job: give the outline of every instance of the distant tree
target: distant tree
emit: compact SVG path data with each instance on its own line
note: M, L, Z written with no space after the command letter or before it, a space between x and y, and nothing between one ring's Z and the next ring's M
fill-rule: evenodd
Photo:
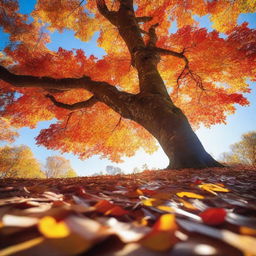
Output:
M142 170L137 167L136 166L133 170L133 174L136 174L142 172Z
M141 168L143 169L141 170L149 170L150 169L146 163L144 164L143 164Z
M99 176L104 175L103 171L100 171L95 173L91 176Z
M31 149L27 146L21 145L23 146L13 146L15 147L8 146L0 147L0 177L3 178L11 177L12 178L44 178L45 176L43 172L41 170L39 162L36 160Z
M224 152L221 157L221 161L222 161L229 164L243 164L247 165L256 166L256 131L252 131L242 135L242 139L238 142L230 146L231 152Z
M5 141L10 143L14 142L15 138L16 137L18 136L18 132L13 129L10 124L7 118L0 117L0 141Z
M109 165L107 166L106 167L106 173L109 175L113 175L124 174L124 173L121 169L121 168Z
M46 165L45 174L47 178L59 178L76 177L77 175L75 171L73 169L70 164L70 161L61 156L49 156L46 161Z

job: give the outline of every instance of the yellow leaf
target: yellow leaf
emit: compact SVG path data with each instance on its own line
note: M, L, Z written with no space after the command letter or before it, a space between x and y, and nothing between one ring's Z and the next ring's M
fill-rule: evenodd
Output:
M154 198L147 198L149 199L142 200L142 204L146 206L155 206L159 204L158 200Z
M179 241L178 240L175 235L175 231L177 230L177 226L175 220L175 215L171 214L163 214L159 219L154 226L151 232L143 238L139 243L149 249L157 251L165 251L169 249L175 244Z
M158 206L157 207L157 208L163 211L170 212L174 212L174 209L172 207L164 205L160 205Z
M56 222L56 221L53 217L49 216L45 216L39 221L38 228L39 230L45 237L50 238L60 238L67 237L70 233L68 226L66 225L64 221Z
M183 197L193 198L200 199L204 199L204 196L191 192L179 192L175 194L178 195L176 196Z
M223 187L213 184L209 183L207 183L197 186L203 190L207 191L215 195L216 195L218 194L214 192L229 192L229 190Z
M158 251L164 251L169 250L172 246L176 244L178 240L174 235L174 233L169 232L165 231L161 231L161 232L152 233L144 238L140 241L140 244L147 248L151 250Z
M155 225L154 228L155 229L161 231L168 231L176 229L177 227L175 220L175 215L173 214L166 214L162 215Z

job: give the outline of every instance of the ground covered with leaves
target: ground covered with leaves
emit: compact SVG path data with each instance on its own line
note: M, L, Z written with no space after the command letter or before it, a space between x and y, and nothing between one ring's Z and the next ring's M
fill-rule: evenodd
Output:
M0 256L15 255L43 255L54 256L77 255L94 255L115 256L128 255L132 256L151 255L189 256L187 255L251 256L256 255L256 170L243 168L229 168L215 169L211 168L203 170L178 170L148 171L134 175L83 177L64 179L0 179Z

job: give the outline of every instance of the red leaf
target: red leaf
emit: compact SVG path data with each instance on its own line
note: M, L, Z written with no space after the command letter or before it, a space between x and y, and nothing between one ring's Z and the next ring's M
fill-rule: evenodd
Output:
M118 206L114 206L114 207L108 210L105 214L106 215L118 216L122 216L129 213L127 212L129 211L124 210L122 207Z
M210 225L218 225L222 224L225 220L226 214L226 210L222 208L208 208L208 209L204 211L199 214L205 224Z
M113 208L113 204L110 202L106 200L102 200L100 201L94 206L98 212L104 213L108 211L112 208Z

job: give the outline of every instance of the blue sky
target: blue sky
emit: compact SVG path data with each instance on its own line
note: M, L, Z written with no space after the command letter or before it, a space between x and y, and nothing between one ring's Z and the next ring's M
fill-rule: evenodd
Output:
M196 132L207 151L212 154L217 159L221 153L229 150L229 145L238 141L243 133L253 130L256 130L256 83L249 82L253 93L248 94L248 98L251 103L250 107L243 107L237 106L237 110L235 114L227 117L227 125L218 125L214 126L209 129L202 127ZM105 170L106 165L111 165L118 166L126 171L132 171L134 167L140 167L146 162L150 168L165 168L169 161L161 149L152 155L143 154L145 152L139 151L133 158L124 158L125 162L121 164L113 163L107 160L100 160L98 156L96 156L84 161L79 160L79 159L71 154L63 154L63 156L70 160L73 168L82 176L89 175L95 172ZM95 47L98 34L96 33L90 42L82 42L74 37L74 33L71 31L66 31L63 33L56 32L51 34L51 42L47 45L49 49L56 51L60 45L63 49L71 50L75 48L85 49L87 55L93 54L98 57L100 57L104 54L104 50ZM34 137L36 137L41 129L49 126L49 122L40 122L37 128L35 129L24 128L20 129L20 136L15 143L15 145L25 144L31 147L37 159L39 159L43 164L47 156L56 155L61 154L58 151L48 150L44 147L35 145ZM21 13L28 14L33 10L36 0L19 0ZM238 23L240 24L245 21L249 22L249 28L256 28L256 14L243 14L239 16ZM208 28L211 32L211 23L207 15L203 17L196 17L197 21L203 26ZM1 51L8 42L8 35L4 33L0 27L0 49ZM174 23L170 31L175 32L177 28Z

